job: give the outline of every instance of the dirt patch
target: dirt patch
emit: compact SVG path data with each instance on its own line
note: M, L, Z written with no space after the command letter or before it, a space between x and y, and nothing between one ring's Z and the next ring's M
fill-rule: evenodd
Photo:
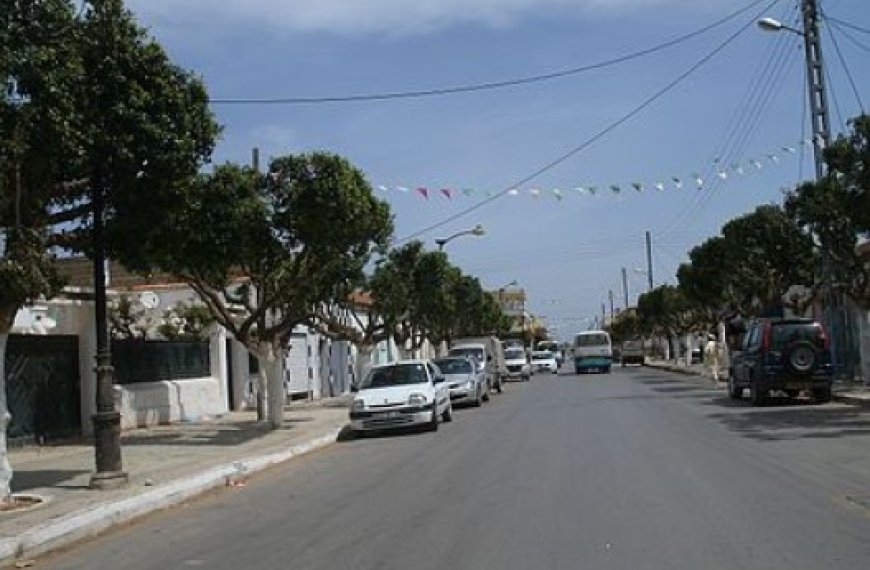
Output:
M31 509L39 506L45 503L46 499L37 495L21 494L14 494L4 500L0 500L0 514Z

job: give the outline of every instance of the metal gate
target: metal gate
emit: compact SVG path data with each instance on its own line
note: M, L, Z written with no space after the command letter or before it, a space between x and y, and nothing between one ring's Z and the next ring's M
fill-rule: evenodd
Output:
M7 400L12 419L8 429L9 440L40 440L81 435L81 420L78 336L9 335L5 360Z

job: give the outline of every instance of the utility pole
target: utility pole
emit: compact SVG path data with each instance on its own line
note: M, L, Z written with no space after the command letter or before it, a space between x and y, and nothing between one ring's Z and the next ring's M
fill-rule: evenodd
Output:
M625 267L622 267L622 277L624 300L624 306L627 310L629 307L629 296L627 276L627 271Z
M606 325L606 304L602 302L601 307L601 327L603 330L605 323Z
M650 292L653 288L654 279L653 281L652 249L651 242L651 234L650 230L645 232L646 244L647 270L648 285L648 289Z
M818 8L816 0L803 0L802 7L804 31L804 42L806 59L808 90L812 126L814 155L817 181L821 179L825 172L823 151L830 145L830 126L819 26Z
M614 317L614 294L612 288L609 292L610 315L611 319L615 318Z

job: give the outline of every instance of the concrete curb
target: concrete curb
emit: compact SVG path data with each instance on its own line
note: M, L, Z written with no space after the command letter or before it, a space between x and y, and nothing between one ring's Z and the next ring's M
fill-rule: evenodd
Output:
M245 458L209 469L199 474L159 486L139 495L115 501L100 503L31 528L16 536L0 539L0 565L13 564L17 559L33 557L96 535L120 523L127 522L144 515L176 505L212 489L225 486L228 478L240 475L239 465L243 475L249 475L327 446L336 441L343 427L332 429L325 434L277 452Z
M644 366L654 369L667 371L684 375L688 376L692 376L699 377L703 375L692 370L686 368L675 366L663 364L645 362Z
M847 394L839 394L835 392L832 395L832 400L856 406L865 407L870 408L870 399L866 398L859 397Z

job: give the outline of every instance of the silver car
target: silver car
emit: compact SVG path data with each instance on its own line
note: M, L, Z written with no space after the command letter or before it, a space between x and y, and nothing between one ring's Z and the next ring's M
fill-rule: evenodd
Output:
M476 365L472 359L465 357L447 357L432 360L434 364L438 367L445 378L449 390L451 402L456 404L469 403L479 408L483 401L489 401L489 388L485 373Z

